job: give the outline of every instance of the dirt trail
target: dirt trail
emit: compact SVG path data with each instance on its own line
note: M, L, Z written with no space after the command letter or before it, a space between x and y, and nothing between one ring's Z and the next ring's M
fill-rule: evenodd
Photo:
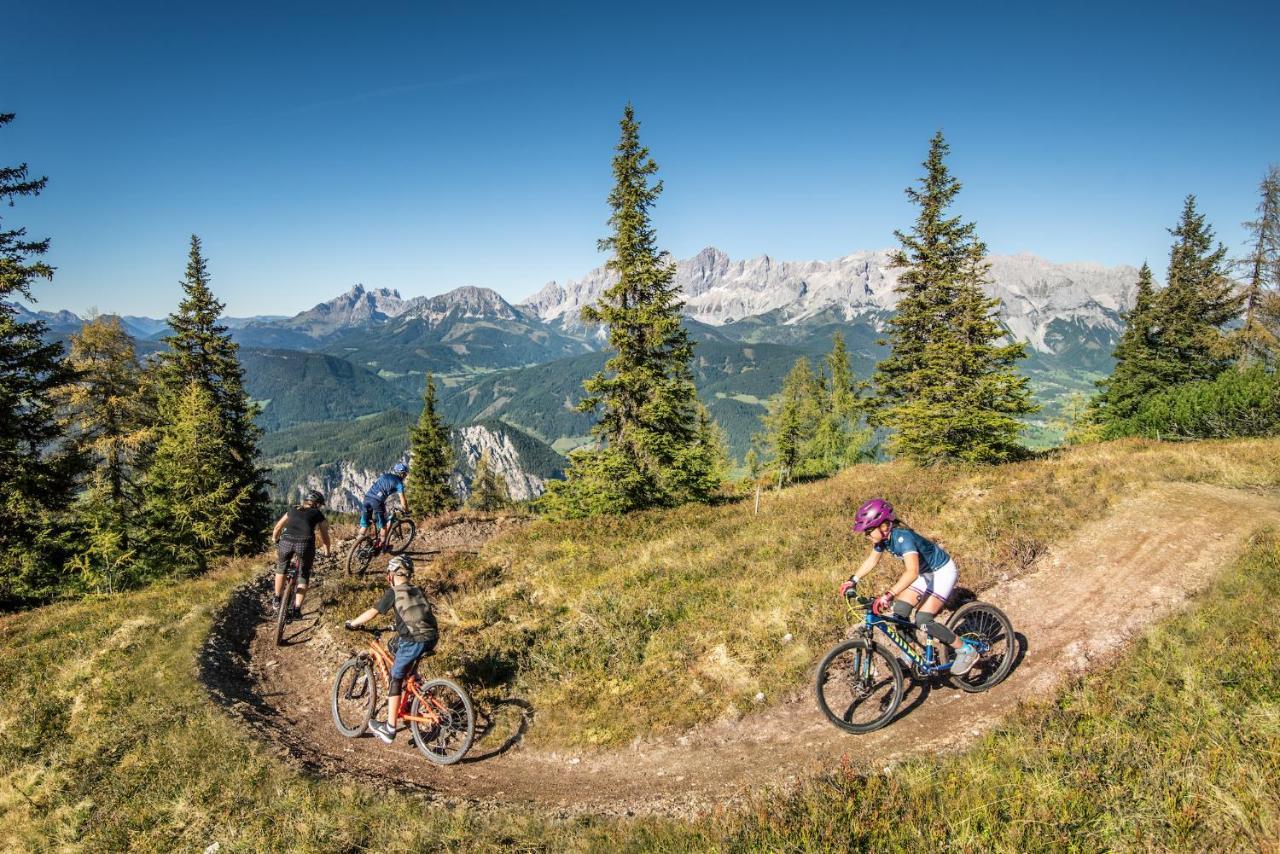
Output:
M1280 496L1189 484L1162 484L1126 501L1103 520L1088 523L1076 537L1041 558L1031 573L983 592L980 598L1002 607L1023 639L1023 656L1007 680L986 694L970 695L948 688L909 692L897 720L883 731L861 736L846 735L826 722L814 703L811 687L793 701L735 722L717 722L686 734L609 751L546 752L522 749L518 741L525 727L536 726L536 716L515 701L491 710L494 718L464 763L442 770L423 761L404 732L390 748L368 736L350 741L338 735L328 715L331 675L353 645L346 637L336 641L304 619L295 645L276 648L262 609L261 588L240 590L215 627L200 665L212 694L311 771L412 783L446 800L523 803L566 813L693 813L740 801L750 792L768 786L784 788L843 760L877 769L902 758L904 744L911 752L961 748L1023 700L1050 696L1059 682L1104 658L1149 623L1169 613L1206 586L1258 527L1280 522ZM433 536L459 538L447 529ZM422 548L433 548L431 532Z

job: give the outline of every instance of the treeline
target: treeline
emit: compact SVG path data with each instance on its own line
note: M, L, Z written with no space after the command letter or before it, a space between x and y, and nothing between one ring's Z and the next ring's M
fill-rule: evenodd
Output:
M54 270L43 260L50 240L30 240L22 228L0 228L0 509L0 605L11 607L70 593L116 590L155 578L202 571L213 558L257 551L265 541L267 495L263 471L256 466L258 436L235 345L219 321L223 307L209 289L209 275L198 237L192 236L181 304L171 316L164 349L142 364L118 317L95 316L71 339L69 353L59 343L46 343L43 323L18 321L14 298L34 299L33 284L52 278ZM0 168L0 201L38 196L47 180L29 178L26 164ZM2 114L0 128L14 117Z
M1197 207L1195 196L1187 196L1173 236L1165 287L1156 288L1149 265L1142 265L1132 308L1125 315L1126 326L1115 351L1116 367L1072 425L1067 440L1077 442L1137 435L1158 438L1217 438L1270 435L1280 432L1280 301L1280 169L1272 167L1261 183L1257 218L1245 223L1250 236L1246 255L1232 260Z

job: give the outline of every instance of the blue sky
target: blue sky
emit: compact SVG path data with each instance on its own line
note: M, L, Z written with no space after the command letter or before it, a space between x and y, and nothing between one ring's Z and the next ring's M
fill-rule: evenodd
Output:
M655 214L661 245L680 258L712 244L736 257L825 258L888 245L913 216L901 190L918 176L930 134L941 127L952 145L951 167L965 185L957 206L996 253L1031 251L1051 259L1163 265L1181 198L1193 191L1222 239L1236 248L1268 162L1280 162L1280 4L894 4L627 4L433 2L358 9L352 4L69 4L48 0L7 9L0 65L0 111L19 114L0 134L0 164L22 162L51 179L45 195L3 210L4 224L53 238L54 285L39 287L40 307L161 315L174 307L190 233L203 237L217 292L232 314L293 313L361 282L416 296L476 283L517 301L551 280L576 277L603 262L594 245L606 232L609 163L622 106L632 100L667 188Z

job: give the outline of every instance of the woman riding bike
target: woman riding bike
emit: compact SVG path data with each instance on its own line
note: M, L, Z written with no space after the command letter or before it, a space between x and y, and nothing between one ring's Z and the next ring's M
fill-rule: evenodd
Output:
M277 544L277 571L275 577L273 603L275 610L283 606L280 600L286 574L291 558L297 557L299 568L297 591L294 603L283 603L292 610L288 617L295 618L300 615L310 578L315 555L315 541L317 532L324 544L326 558L332 555L329 527L321 508L325 504L323 494L313 490L308 493L301 504L287 511L276 523L272 535L273 542Z
M841 595L852 596L860 579L874 569L883 553L887 551L903 560L905 567L899 578L876 601L877 611L890 609L898 617L909 621L912 609L916 609L915 624L929 636L956 651L951 673L958 676L968 672L980 656L977 650L935 619L952 591L958 576L956 564L941 547L907 527L896 516L891 503L879 498L873 498L861 504L855 516L854 532L866 535L871 543L871 551L858 569L840 588Z

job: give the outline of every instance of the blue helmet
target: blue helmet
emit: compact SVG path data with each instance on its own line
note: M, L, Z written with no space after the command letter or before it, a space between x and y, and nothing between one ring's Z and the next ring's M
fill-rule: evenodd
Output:
M392 467L391 472L402 477L406 475L409 471L409 467L404 463L397 463Z

